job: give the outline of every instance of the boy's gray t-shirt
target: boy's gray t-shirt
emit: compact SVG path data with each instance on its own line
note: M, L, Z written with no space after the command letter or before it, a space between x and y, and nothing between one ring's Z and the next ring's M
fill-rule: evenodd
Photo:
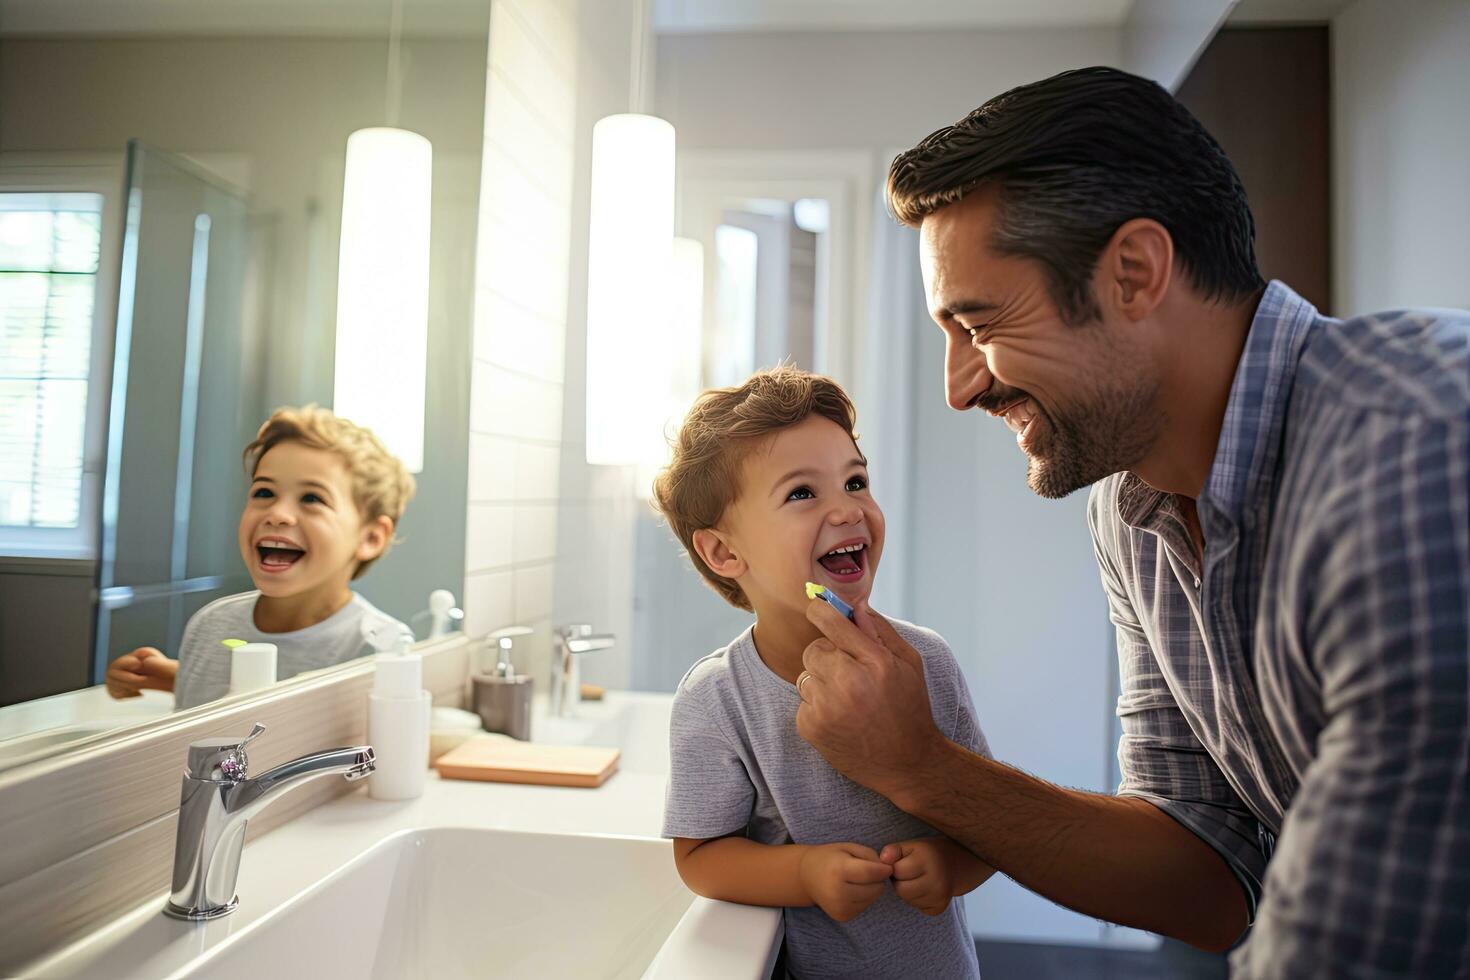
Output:
M174 682L175 707L181 710L221 698L230 693L231 651L222 645L224 639L237 639L253 643L271 643L277 646L277 680L284 680L299 673L344 662L373 651L366 644L364 633L382 623L395 621L355 592L348 603L328 618L304 629L285 633L264 633L255 626L253 612L260 592L252 591L219 598L197 611L187 622L177 655L179 666Z
M794 686L773 673L758 656L751 628L726 647L698 661L680 683L672 708L670 775L662 836L707 839L743 832L749 839L769 845L853 842L881 851L886 844L935 835L935 830L835 770L796 730L795 719L800 700ZM796 977L978 978L975 945L959 897L940 916L930 917L902 901L890 887L861 914L844 923L835 922L818 907L784 909L789 971ZM893 619L896 632L922 655L934 721L946 737L980 754L990 756L959 667L943 639L932 631Z

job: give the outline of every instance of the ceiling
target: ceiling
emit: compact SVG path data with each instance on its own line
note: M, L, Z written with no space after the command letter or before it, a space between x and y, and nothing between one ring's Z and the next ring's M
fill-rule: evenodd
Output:
M858 31L1118 27L1124 23L1135 0L643 0L650 3L654 30L664 34L802 31ZM387 36L391 0L0 0L0 35L136 35ZM405 35L484 37L490 0L403 0ZM1322 22L1340 12L1352 0L1242 0L1231 13L1229 23Z
M0 35L233 35L351 37L386 37L389 28L391 0L0 0ZM403 0L403 34L415 36L486 37L490 0Z
M1133 0L644 0L650 3L654 29L660 33L690 33L811 30L904 30L1116 26L1122 23ZM223 34L347 36L384 36L389 20L390 0L0 0L0 34L138 35L212 35ZM405 34L446 36L482 34L488 21L489 0L403 0Z

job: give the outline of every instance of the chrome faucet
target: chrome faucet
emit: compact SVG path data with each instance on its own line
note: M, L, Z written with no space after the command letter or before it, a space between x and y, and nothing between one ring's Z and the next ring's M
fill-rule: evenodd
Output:
M353 781L370 775L375 767L375 754L371 746L345 747L318 752L282 764L250 779L245 746L266 730L258 723L246 738L209 738L190 744L179 809L171 896L163 912L173 918L204 921L231 913L239 903L235 891L247 820L288 790L319 776L340 774Z
M577 655L614 646L617 638L612 634L593 634L591 625L575 624L554 629L550 693L550 711L553 716L569 716L581 701L580 659Z

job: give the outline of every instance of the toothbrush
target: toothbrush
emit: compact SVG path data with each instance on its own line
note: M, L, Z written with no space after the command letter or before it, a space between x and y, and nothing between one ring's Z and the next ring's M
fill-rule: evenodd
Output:
M809 599L820 599L826 602L839 612L852 621L854 609L832 591L817 583L806 582L806 594Z

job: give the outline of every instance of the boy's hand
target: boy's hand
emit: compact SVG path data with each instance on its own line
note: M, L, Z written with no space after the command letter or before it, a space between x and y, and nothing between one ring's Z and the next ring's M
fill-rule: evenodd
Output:
M944 837L932 837L886 845L879 859L891 866L895 892L902 900L928 915L937 916L945 912L954 894L955 882L949 850L953 845Z
M813 847L803 855L799 870L800 881L814 903L835 921L844 922L857 916L879 897L892 872L890 865L881 861L872 849L855 843L836 843Z
M115 699L125 699L139 697L142 689L173 691L178 662L170 659L155 648L143 647L115 659L108 667L105 677L106 691Z

